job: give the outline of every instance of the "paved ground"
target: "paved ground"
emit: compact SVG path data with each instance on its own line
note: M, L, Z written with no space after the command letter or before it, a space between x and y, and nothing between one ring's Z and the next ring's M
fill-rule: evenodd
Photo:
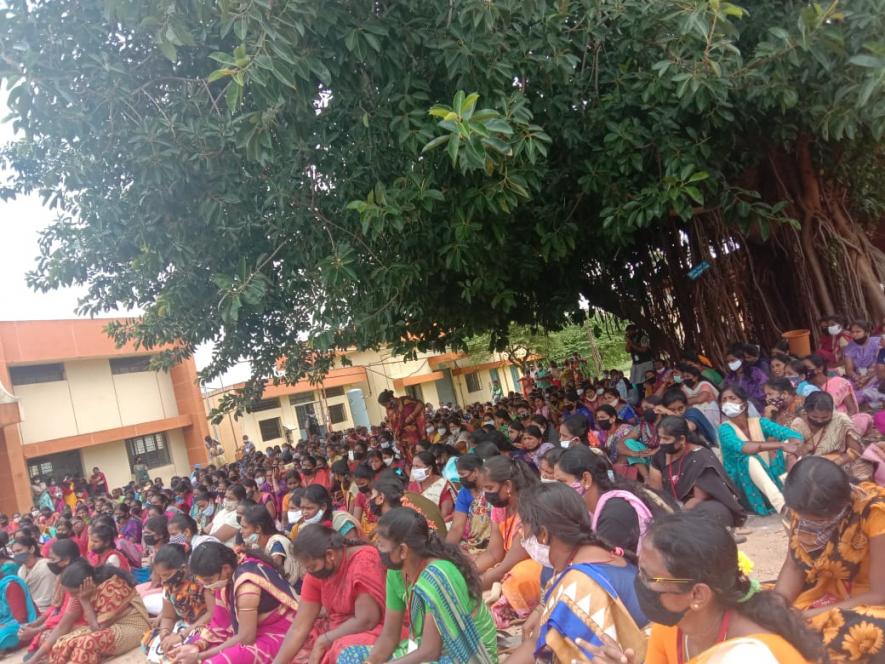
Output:
M753 577L761 581L773 581L777 576L785 556L787 547L787 538L780 520L777 516L755 517L749 519L744 529L747 533L747 542L738 546L754 563ZM111 664L144 664L145 659L140 649L109 660ZM3 658L3 664L19 664L25 651L20 651Z

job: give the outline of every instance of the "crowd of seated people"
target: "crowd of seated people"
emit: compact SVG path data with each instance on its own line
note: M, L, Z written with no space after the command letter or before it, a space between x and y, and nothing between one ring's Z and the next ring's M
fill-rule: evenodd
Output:
M465 407L429 404L385 391L378 397L386 418L376 426L332 432L261 451L247 438L233 463L195 467L189 477L172 477L167 486L139 461L129 485L112 489L98 468L85 488L66 476L59 487L49 478L34 481L34 511L0 517L0 652L24 648L27 662L94 664L140 646L150 663L277 664L584 661L636 663L883 661L885 650L885 447L882 441L885 356L870 324L832 316L823 321L818 349L796 358L783 343L767 352L755 345L735 342L719 367L695 352L655 359L635 328L627 336L635 363L629 377L617 369L593 378L581 356L537 364L522 378L522 394L493 389L491 401ZM751 515L775 515L787 532L782 572L767 590L738 565L741 530ZM502 630L513 637L498 647Z

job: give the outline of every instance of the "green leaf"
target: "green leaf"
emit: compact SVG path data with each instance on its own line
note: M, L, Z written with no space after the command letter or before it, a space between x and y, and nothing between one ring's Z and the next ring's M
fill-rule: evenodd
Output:
M174 45L167 41L162 41L158 43L158 47L160 51L166 58L172 62L177 62L177 50Z
M461 138L459 134L452 134L448 143L447 147L447 151L454 166L456 164L460 145Z
M432 150L449 141L452 136L451 134L440 136L427 143L423 148L421 152L423 153Z
M870 55L856 55L848 59L849 62L858 66L868 68L875 68L880 69L885 68L885 57L878 57Z

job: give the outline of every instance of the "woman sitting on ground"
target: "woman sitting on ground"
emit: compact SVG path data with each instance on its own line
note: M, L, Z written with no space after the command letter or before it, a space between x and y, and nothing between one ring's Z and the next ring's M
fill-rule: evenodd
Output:
M55 586L51 605L34 620L21 626L18 635L21 642L30 642L28 655L36 660L42 659L47 656L52 643L62 634L66 633L75 625L75 621L69 617L72 602L76 602L75 598L62 587L58 579L62 571L72 562L81 558L80 551L77 543L71 540L59 540L52 545L47 560L47 567L55 578ZM64 629L59 627L63 620L67 620Z
M241 520L241 529L244 545L250 549L257 549L270 559L278 571L293 585L302 577L301 569L292 550L292 542L286 537L277 531L273 520L265 507L261 505L255 505L246 509Z
M298 613L274 661L275 664L309 661L313 664L334 664L343 649L352 646L373 644L381 632L385 602L384 570L377 548L349 539L325 525L314 524L302 527L294 544L294 550L306 573L302 588Z
M505 627L515 620L523 619L536 605L540 598L540 566L530 558L522 545L521 523L518 511L519 497L522 492L538 483L538 475L523 461L515 461L503 456L495 456L485 461L480 477L486 501L491 507L492 530L488 548L476 558L477 567L480 572L484 590L491 589L495 583L501 583L501 596L491 607L499 627Z
M492 525L489 505L485 502L484 493L479 484L483 460L475 454L464 454L457 459L457 466L461 487L456 499L454 517L445 538L447 542L459 545L470 555L474 556L486 549L490 538Z
M625 646L641 652L646 641L642 629L648 622L639 607L635 589L637 568L628 562L594 534L584 503L576 493L561 483L547 483L530 489L523 493L519 508L523 529L523 543L534 559L543 567L552 567L556 573L552 582L545 588L544 597L537 610L538 618L529 621L529 630L524 629L524 642L506 662L514 664L534 662L538 658L563 664L585 660L585 656L574 644L580 638L596 645L598 640L597 634L609 634Z
M38 614L27 585L16 573L18 565L9 560L0 567L0 656L17 648L20 643L19 634L22 627L35 621Z
M764 417L784 427L789 427L801 411L804 403L804 398L797 395L795 389L788 378L771 378L764 386L766 407L763 412Z
M157 663L169 660L177 648L185 643L190 635L196 632L209 621L211 614L207 609L207 603L211 602L212 593L195 581L187 566L188 554L183 544L167 544L160 548L154 560L153 571L159 578L163 588L163 605L159 618L159 626L146 633L142 639L142 645L147 655L148 661Z
M875 366L881 346L881 337L871 335L874 326L868 321L859 319L852 322L849 330L852 338L843 349L846 375L858 389L862 389L869 381L875 378Z
M233 550L218 542L204 542L193 551L189 563L191 572L205 589L215 592L216 610L211 622L216 624L214 637L224 633L228 637L220 644L205 636L205 629L190 642L180 647L176 653L175 664L194 664L207 661L213 664L269 664L278 651L298 609L298 602L290 585L271 564L248 553L239 561ZM219 603L226 608L230 623L230 629L223 629L224 614L217 620Z
M719 437L722 448L724 467L739 489L753 512L765 516L773 511L781 513L784 505L780 477L786 470L785 452L795 459L803 440L800 434L765 418L748 417L747 412L748 403L746 393L738 386L724 388L720 396L720 405L725 419L719 429ZM779 442L769 442L772 437Z
M619 413L611 405L602 405L596 410L595 421L597 429L596 436L611 462L615 472L631 479L637 479L639 472L638 466L629 464L629 458L643 458L651 454L643 445L637 446L628 444L629 440L637 440L640 436L639 427L627 423L621 420Z
M358 521L349 513L344 511L334 510L331 494L326 488L318 484L311 484L306 489L300 500L299 505L302 515L302 525L321 524L327 525L342 535L357 539L363 539L362 531Z
M109 565L128 572L131 566L125 555L116 548L116 528L103 522L90 526L89 534L90 542L90 554L87 559L92 566Z
M233 547L239 530L239 523L237 519L237 506L241 501L246 499L246 490L238 484L234 484L227 487L221 504L221 508L216 510L213 518L209 526L207 534L214 537L223 544Z
M394 470L388 470L380 475L373 483L369 500L369 510L379 519L385 513L397 507L410 507L426 518L431 529L441 534L446 532L446 525L436 504L419 494L405 491L405 480Z
M829 393L832 397L837 411L847 414L852 419L855 428L861 436L865 436L874 422L871 414L860 412L859 404L854 387L850 381L840 376L829 376L823 358L816 355L811 355L803 359L808 383L820 390Z
M20 565L17 574L27 585L32 600L41 613L45 612L50 606L54 598L56 587L56 579L46 558L41 557L39 543L31 536L24 533L18 533L10 547L14 562Z
M192 552L197 546L205 541L219 541L211 536L199 534L199 527L196 521L188 515L181 513L170 519L167 526L169 537L169 543L182 545L188 553Z
M134 581L129 573L111 565L92 566L84 560L80 559L68 565L60 576L61 583L67 592L75 594L79 602L71 609L79 612L87 625L73 630L57 639L51 649L49 657L50 664L93 663L125 653L139 645L145 632L150 627L148 614L140 597L136 591Z
M582 444L564 451L556 466L554 477L577 492L585 504L594 531L601 539L633 556L637 554L639 542L654 516L670 512L673 508L660 496L638 484L615 476L614 481L609 474L611 466L603 455Z
M733 539L725 528L697 513L690 511L668 515L654 522L641 548L636 590L641 608L653 625L645 654L626 643L619 644L610 639L578 643L597 664L731 664L762 663L801 664L824 661L825 653L818 637L805 626L800 615L774 592L760 590L758 582L750 580L738 567L738 551Z
M776 590L803 613L814 629L820 632L833 661L881 661L885 639L885 499L885 489L871 483L852 485L847 474L835 464L820 456L802 459L790 472L784 485L784 495L791 512L789 550L778 578Z
M670 495L682 504L684 509L696 511L727 528L741 526L747 518L739 500L739 493L715 454L707 447L698 443L695 433L691 432L686 419L668 415L658 424L658 433L661 444L659 451L653 459L649 486Z
M497 635L494 622L483 600L479 578L472 563L457 545L445 542L428 528L426 520L415 511L407 508L396 508L383 516L378 525L378 545L381 560L386 568L386 609L382 632L373 646L357 646L346 649L338 659L338 664L379 664L394 659L401 664L472 662L479 664L490 664L497 661ZM410 633L408 641L401 641L404 624L408 625ZM417 649L409 650L409 641L417 644ZM409 619L404 623L403 618L407 611Z
M833 398L826 392L818 391L811 394L805 401L804 411L790 423L790 427L802 435L805 441L800 449L800 456L821 456L846 469L864 452L860 436L854 427L853 421L844 413L835 411Z
M450 482L441 476L433 456L429 451L423 451L415 454L412 460L412 465L408 490L420 494L435 504L439 509L443 519L447 521L451 520L454 507L456 493Z

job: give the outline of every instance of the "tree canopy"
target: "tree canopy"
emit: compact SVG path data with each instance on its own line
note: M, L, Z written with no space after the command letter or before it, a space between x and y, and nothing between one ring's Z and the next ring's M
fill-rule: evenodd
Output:
M281 356L286 358L284 381L322 374L341 348L391 344L397 352L464 347L467 339L487 332L492 347L504 349L511 324L554 329L583 316L579 301L644 325L660 345L704 345L715 356L735 334L768 340L838 305L851 314L885 315L881 253L867 237L883 215L882 140L885 123L885 19L881 1L565 0L372 0L8 0L0 34L0 75L8 87L12 119L25 138L5 148L0 159L9 172L2 196L38 191L59 216L45 232L31 283L38 290L85 283L82 314L139 307L144 317L112 326L113 335L149 346L178 342L169 362L211 339L217 351L202 377L211 379L245 356L256 373L244 396L252 399Z

